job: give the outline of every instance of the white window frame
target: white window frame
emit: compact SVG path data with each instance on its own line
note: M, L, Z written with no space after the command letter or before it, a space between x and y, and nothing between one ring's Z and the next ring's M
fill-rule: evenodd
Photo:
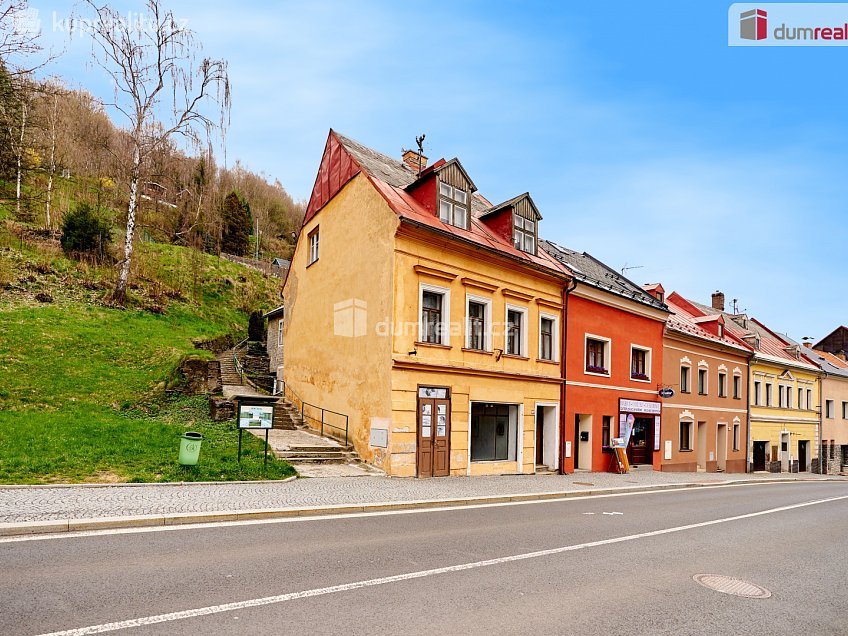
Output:
M484 349L481 351L492 352L492 299L470 294L466 294L465 313L465 347L474 351L479 351L481 350L471 348L471 332L469 318L470 320L470 303L473 302L484 305L484 333L483 342Z
M308 266L318 261L319 260L320 242L320 231L319 233L320 226L316 226L312 231L308 233L308 246L309 250L308 255Z
M559 362L559 318L557 315L541 312L539 316L538 331L539 335L538 342L538 359L551 362ZM542 332L541 327L543 318L552 321L551 354L551 359L542 358Z
M813 398L812 389L806 389L806 402L807 410L814 410L814 405Z
M439 183L439 217L441 221L450 225L464 229L470 228L470 215L471 211L470 198L470 194L467 190L453 186L440 180ZM456 218L456 208L460 208L464 210L465 224L459 225L454 222ZM448 211L449 219L443 218L441 207L443 202L449 207ZM460 202L456 196L456 192L460 192L465 198L465 203ZM443 193L443 188L448 191Z
M799 387L797 390L798 396L798 405L797 405L799 410L806 410L806 405L804 401L804 389Z
M761 389L763 384L762 380L755 380L753 383L753 393L752 400L754 406L762 406L762 401L763 397Z
M612 342L611 338L606 337L591 333L586 332L584 335L584 348L582 365L584 374L601 377L612 377L612 357L611 352L612 346ZM604 342L604 360L607 366L606 373L591 372L586 369L587 364L588 344L588 339L591 339Z
M698 386L698 395L709 396L709 367L705 365L698 365L698 373L696 379ZM704 372L703 378L704 376L703 391L700 382L701 372Z
M278 322L278 336L277 347L280 348L282 347L283 337L283 317L281 316Z
M630 376L630 380L635 382L650 383L652 378L652 348L636 344L631 344L630 349L630 363L631 369ZM647 380L634 378L632 376L632 363L634 350L644 351L646 354L646 367L648 379Z
M679 380L682 380L683 373L683 369L687 369L687 384L684 391L681 381L679 387L680 393L692 394L692 368L691 364L681 363L680 368Z
M842 419L848 419L848 401L842 401Z
M471 464L478 464L515 463L521 468L523 461L523 451L524 421L524 405L521 403L488 401L480 400L469 401L468 414L468 474L471 475ZM502 460L498 459L492 460L471 460L472 450L471 425L472 411L474 404L492 404L500 406L517 407L517 413L514 432L515 458ZM508 440L512 438L508 436Z
M450 346L450 289L424 283L419 283L418 306L419 328L417 344L438 344ZM424 341L425 328L423 314L423 295L425 291L441 294L443 298L442 307L442 319L441 342L437 343L428 343Z
M504 321L504 355L508 355L520 357L529 357L528 344L528 336L529 326L528 322L529 316L529 311L527 307L523 307L507 304L505 308ZM508 331L509 321L508 317L511 310L522 314L522 318L520 334L520 345L521 349L518 354L508 353Z
M830 399L831 400L825 400L825 419L835 419L834 406L834 400Z
M772 382L766 380L765 385L765 406L769 407L773 407L773 402L774 392L773 388L774 386Z

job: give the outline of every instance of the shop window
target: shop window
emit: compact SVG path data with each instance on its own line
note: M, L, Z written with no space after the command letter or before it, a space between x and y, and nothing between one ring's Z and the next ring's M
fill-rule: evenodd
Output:
M691 444L692 422L684 421L680 421L680 434L679 445L681 451L691 451L692 449Z
M471 410L471 461L512 461L516 460L518 432L518 405L472 403Z
M680 373L680 389L681 393L691 393L690 384L690 368L686 366L681 366Z
M718 373L718 396L723 398L727 397L726 390L726 385L727 375L724 373Z
M607 365L607 350L609 342L601 339L586 337L586 372L600 374L608 375L609 371Z
M602 447L609 447L611 443L612 416L603 416L602 423Z
M707 369L698 369L698 393L701 395L707 395Z
M631 349L631 379L643 381L650 381L650 351L646 349L633 346Z

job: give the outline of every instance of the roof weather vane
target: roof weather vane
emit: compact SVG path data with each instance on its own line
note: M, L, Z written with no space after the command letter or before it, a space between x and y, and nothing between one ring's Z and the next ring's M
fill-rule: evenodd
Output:
M423 132L420 136L416 136L415 140L418 147L418 175L420 175L422 168L423 143L426 136Z

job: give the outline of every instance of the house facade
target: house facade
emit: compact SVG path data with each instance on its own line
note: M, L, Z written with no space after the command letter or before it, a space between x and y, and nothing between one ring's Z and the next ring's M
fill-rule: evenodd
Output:
M269 371L279 379L283 379L284 344L283 331L285 310L283 305L280 306L266 313L267 326L266 347L269 358Z
M479 194L459 160L440 160L428 167L426 156L407 151L402 160L391 159L331 130L284 289L286 309L283 325L286 353L284 373L286 387L302 401L346 415L347 436L360 456L394 476L428 476L534 473L536 468L559 469L559 428L563 370L561 313L569 276L538 244L539 211L527 193L495 206Z
M661 470L666 471L746 472L748 428L748 385L750 349L726 328L726 318L720 313L706 313L674 291L664 298L672 313L665 326L663 352L664 386L673 390L675 395L663 401L662 444Z
M844 472L844 468L848 466L848 362L839 355L806 347L803 354L822 370L821 386L821 407L820 412L822 431L822 459L828 473Z
M542 246L573 278L564 303L566 382L561 454L565 471L582 470L601 472L618 470L611 446L616 437L628 437L627 454L631 464L660 468L658 446L662 405L658 393L663 371L663 328L669 312L663 302L588 254L577 252L549 241L542 241Z
M707 315L723 315L726 330L735 338L744 342L752 351L749 367L749 426L748 463L749 471L789 472L810 470L813 459L818 457L820 422L819 416L821 371L804 356L801 346L774 332L760 322L743 313L733 314L724 311L724 293L716 292L712 298L712 306L690 303Z

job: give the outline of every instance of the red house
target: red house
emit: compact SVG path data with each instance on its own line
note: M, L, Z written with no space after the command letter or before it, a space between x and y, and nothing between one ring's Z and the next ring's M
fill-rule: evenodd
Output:
M663 382L663 331L669 313L660 288L653 290L654 296L588 254L576 252L548 241L540 241L540 246L558 261L565 271L573 275L573 282L567 293L564 317L566 376L561 455L564 472L583 470L600 472L618 470L611 447L615 438L629 436L627 455L632 465L660 468L659 436L662 406L658 392Z

